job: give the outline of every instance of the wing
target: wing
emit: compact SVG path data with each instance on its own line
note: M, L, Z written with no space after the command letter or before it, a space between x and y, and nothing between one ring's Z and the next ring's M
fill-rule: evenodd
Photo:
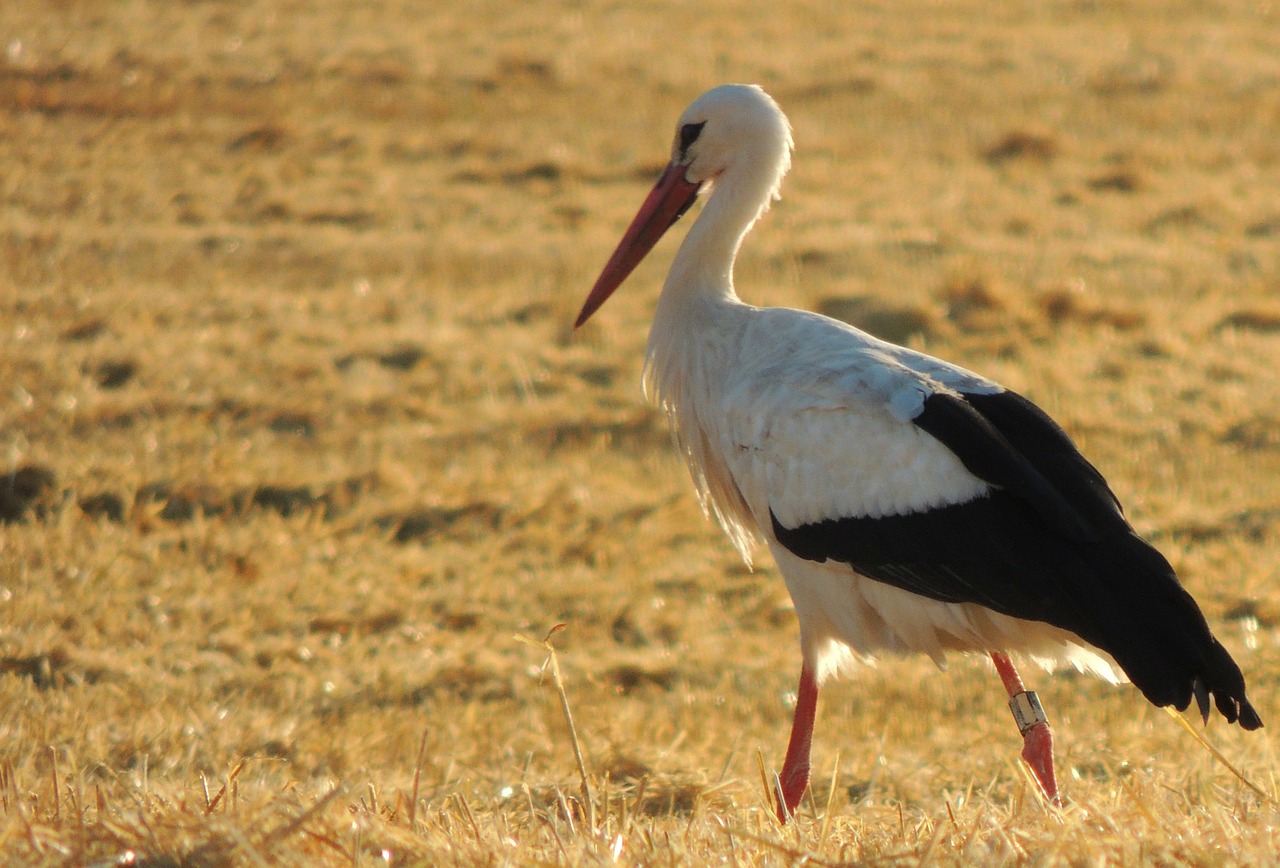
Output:
M753 354L738 360L714 414L702 424L716 432L717 445L761 528L768 529L770 509L789 527L833 517L895 515L968 500L986 491L990 485L967 469L959 457L910 420L921 413L926 397L957 386L977 394L999 391L1000 387L968 372L882 342L842 324L792 311L759 311L768 335L750 336L741 342L750 347L773 346L771 358ZM796 315L765 318L768 313ZM918 370L932 362L932 371Z
M892 352L868 343L829 358L826 365L797 364L784 371L752 372L754 402L740 391L729 402L740 406L727 431L731 471L757 519L783 547L805 560L843 562L859 573L931 599L975 603L1013 617L1053 624L1110 653L1152 703L1186 708L1194 696L1206 712L1209 693L1227 718L1252 729L1262 724L1245 697L1243 677L1164 558L1134 534L1109 486L1055 422L1023 397L929 358Z
M810 485L772 486L769 521L774 537L792 553L807 560L843 562L862 574L932 599L956 603L976 603L1012 617L1052 623L1099 647L1107 648L1107 637L1096 611L1109 612L1081 553L1113 536L1132 533L1103 477L1080 456L1065 433L1036 407L1010 391L970 396L938 389L927 396L915 417L880 433L876 439L895 444L867 449L867 438L848 437L849 448L869 452L871 460L860 463L861 479L839 479L838 488L860 486L899 492L889 505L853 504L850 497L823 493L823 480L841 477L841 470L807 474ZM981 406L1005 423L1019 447L977 408ZM827 452L843 443L837 432L823 432ZM805 499L807 519L796 521L795 498ZM1173 575L1161 558L1146 569Z

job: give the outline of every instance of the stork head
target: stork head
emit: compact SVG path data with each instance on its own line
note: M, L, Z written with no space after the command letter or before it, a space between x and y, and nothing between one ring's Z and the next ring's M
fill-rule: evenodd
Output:
M768 184L770 201L777 196L777 188L790 163L792 140L789 123L776 102L757 85L728 84L710 90L699 97L683 112L677 124L672 149L672 163L684 166L684 178L691 183L708 185L727 171Z
M750 219L758 217L777 196L782 178L790 166L792 139L789 123L774 100L756 85L728 84L713 89L698 97L682 114L676 126L670 160L610 258L584 304L574 326L581 326L610 296L672 225L691 207L701 190L720 185L731 188L755 209Z

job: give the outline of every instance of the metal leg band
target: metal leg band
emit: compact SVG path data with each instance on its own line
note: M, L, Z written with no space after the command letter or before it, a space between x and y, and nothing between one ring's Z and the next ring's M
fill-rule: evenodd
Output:
M1048 724L1047 718L1035 691L1025 691L1010 697L1009 706L1021 734L1025 734L1028 730L1039 724Z

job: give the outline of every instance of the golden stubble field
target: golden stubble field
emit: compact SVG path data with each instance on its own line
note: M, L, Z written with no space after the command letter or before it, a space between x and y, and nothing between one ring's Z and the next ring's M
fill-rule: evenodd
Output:
M18 864L795 863L1237 864L1270 862L1280 839L1272 729L1249 735L1216 721L1204 732L1256 791L1130 688L1028 671L1055 722L1067 807L1052 812L1033 798L998 681L984 660L886 661L824 691L815 754L814 800L787 829L772 822L757 764L780 765L799 660L793 614L770 563L748 572L699 510L660 417L642 404L637 383L649 314L675 240L668 240L584 331L571 333L572 314L666 156L671 124L690 98L724 80L761 82L791 115L799 151L783 199L749 241L737 282L748 301L818 308L995 376L1053 411L1113 482L1136 525L1167 553L1246 672L1260 714L1280 726L1280 13L1263 3L738 3L8 2L0 6L0 621L0 860ZM530 645L559 623L554 639L591 791L585 795L545 650Z

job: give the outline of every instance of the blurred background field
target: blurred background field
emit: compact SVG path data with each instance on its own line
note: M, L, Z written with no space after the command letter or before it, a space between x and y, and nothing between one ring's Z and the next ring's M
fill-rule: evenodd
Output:
M783 198L748 241L737 282L748 302L815 308L994 376L1050 409L1113 483L1135 524L1168 555L1245 671L1263 720L1280 722L1280 11L1268 3L690 3L92 2L9 0L0 6L0 554L0 860L15 864L797 863L1263 864L1280 848L1273 736L1212 724L1205 734L1262 792L1251 790L1131 688L1027 671L1055 723L1067 808L1045 810L1015 762L1020 743L988 663L957 657L945 673L920 660L882 661L824 692L815 747L814 801L787 830L771 822L757 763L780 765L799 657L793 613L770 562L748 571L699 509L661 418L640 399L638 380L648 320L675 241L667 240L585 330L568 328L593 278L666 158L672 123L691 98L720 81L758 81L778 99L796 127L797 159ZM592 792L584 796L559 698L535 642L563 622L555 641Z

